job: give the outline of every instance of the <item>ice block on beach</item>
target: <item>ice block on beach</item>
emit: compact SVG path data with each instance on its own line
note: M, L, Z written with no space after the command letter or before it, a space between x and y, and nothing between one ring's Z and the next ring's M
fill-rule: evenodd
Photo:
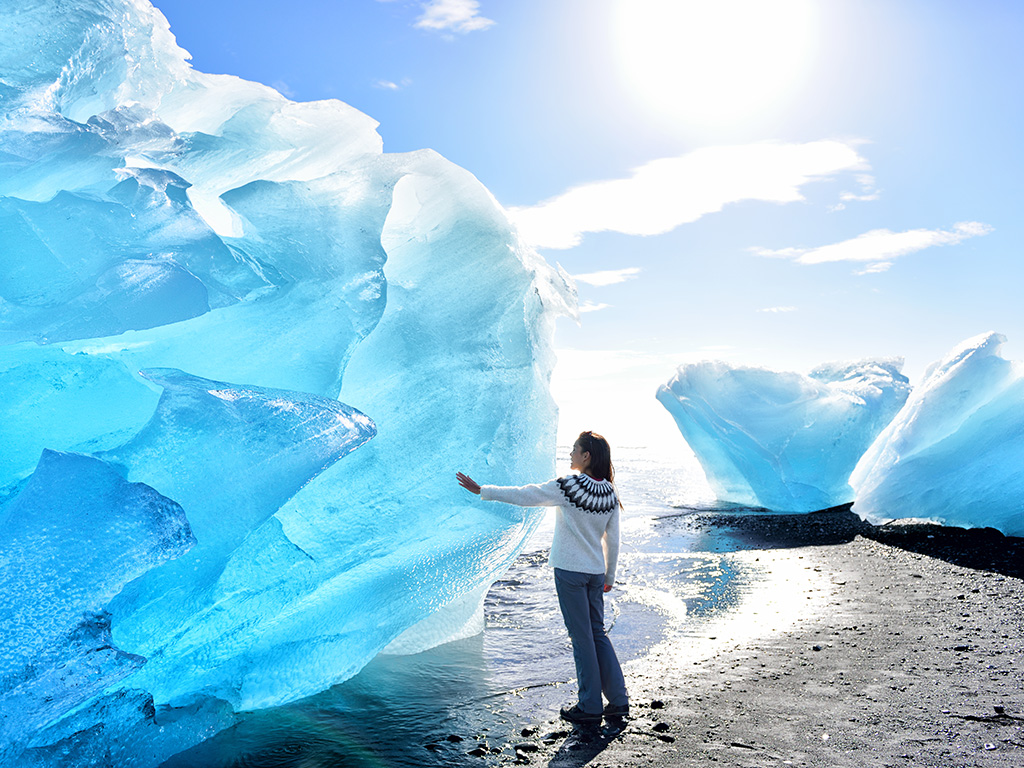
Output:
M732 503L766 508L773 511L808 512L851 502L855 496L847 480L858 459L906 400L910 388L900 360L867 360L855 363L833 363L820 366L807 375L731 365L719 361L680 365L675 376L658 390L657 397L673 417L687 443L696 454L718 499Z
M198 543L187 553L133 573L115 589L99 592L87 577L74 589L89 594L94 633L132 662L126 675L73 704L19 715L8 732L33 740L21 758L0 750L0 763L47 765L51 748L84 765L130 730L142 739L127 765L144 765L150 729L129 722L110 697L221 713L214 701L239 709L270 707L321 691L355 674L383 648L418 650L471 631L482 594L521 549L537 520L527 513L496 514L466 497L452 480L453 466L489 466L494 483L533 482L552 476L557 412L549 393L554 318L576 304L570 282L521 241L506 213L476 177L429 150L385 155L374 119L337 100L297 104L262 84L194 71L161 14L146 0L13 0L0 4L0 225L5 234L0 264L0 505L53 475L30 478L41 451L83 454L131 484L142 484L183 511ZM9 712L9 689L0 687L0 713ZM177 710L179 731L189 732L187 710ZM69 575L92 570L77 568L69 537ZM85 669L68 650L69 675ZM208 735L208 720L198 719L192 733Z
M923 518L947 525L996 528L1007 535L1024 536L1024 363L1006 360L999 354L1006 337L996 333L987 333L965 340L931 367L900 412L860 459L850 479L857 495L853 510L863 518L876 523L902 518Z

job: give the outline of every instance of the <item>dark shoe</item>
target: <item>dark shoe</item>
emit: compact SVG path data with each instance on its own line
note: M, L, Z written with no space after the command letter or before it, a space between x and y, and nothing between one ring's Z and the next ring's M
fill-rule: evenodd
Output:
M604 717L611 718L624 718L628 717L629 711L628 703L624 705L612 705L610 704L605 707L603 713Z
M560 711L560 717L565 720L573 723L586 724L599 723L603 716L599 714L589 714L584 712L577 704L567 709L563 707Z

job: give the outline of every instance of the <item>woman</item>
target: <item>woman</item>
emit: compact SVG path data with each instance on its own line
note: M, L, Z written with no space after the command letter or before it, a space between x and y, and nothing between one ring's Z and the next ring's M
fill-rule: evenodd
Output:
M622 672L613 647L604 630L603 593L611 590L614 583L619 543L619 512L621 505L613 482L614 474L608 442L600 435L587 431L581 433L570 454L571 468L579 473L540 484L517 487L481 486L462 473L456 473L460 485L485 500L498 501L525 507L556 506L555 525L549 560L554 569L556 591L564 620L571 639L579 687L579 703L560 712L562 718L575 723L597 723L603 716L624 718L628 713L628 698ZM609 706L602 708L602 690Z

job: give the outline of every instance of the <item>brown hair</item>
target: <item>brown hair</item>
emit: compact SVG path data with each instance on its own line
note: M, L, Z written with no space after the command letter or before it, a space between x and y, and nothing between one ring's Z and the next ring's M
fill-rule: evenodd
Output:
M614 470L611 459L609 442L602 436L589 430L580 433L577 440L582 451L590 453L590 463L589 468L590 474L599 479L604 479L614 482Z

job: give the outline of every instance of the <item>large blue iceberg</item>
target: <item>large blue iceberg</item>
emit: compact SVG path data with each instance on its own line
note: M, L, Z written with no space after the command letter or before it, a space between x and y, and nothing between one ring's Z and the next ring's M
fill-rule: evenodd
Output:
M899 518L921 518L961 527L993 527L1012 537L1024 535L1024 366L999 356L1005 336L989 332L965 341L932 366L905 406L860 459L850 479L856 493L854 511L875 524Z
M673 379L658 389L657 398L666 407L704 469L707 479L719 500L784 512L807 512L852 502L855 494L847 481L859 458L905 402L911 389L898 360L867 360L858 363L824 364L807 375L711 362L681 365Z
M293 103L265 85L193 71L162 15L144 0L9 0L0 7L0 526L4 538L0 574L5 623L0 665L0 759L23 765L85 764L104 755L119 765L153 765L226 723L224 713L285 703L347 679L380 651L413 651L473 630L482 593L517 553L537 523L535 515L502 516L469 502L450 479L456 467L489 465L495 483L544 479L553 471L556 413L548 389L554 316L573 311L575 296L564 278L521 242L504 211L476 178L430 151L385 155L375 121L339 101Z

